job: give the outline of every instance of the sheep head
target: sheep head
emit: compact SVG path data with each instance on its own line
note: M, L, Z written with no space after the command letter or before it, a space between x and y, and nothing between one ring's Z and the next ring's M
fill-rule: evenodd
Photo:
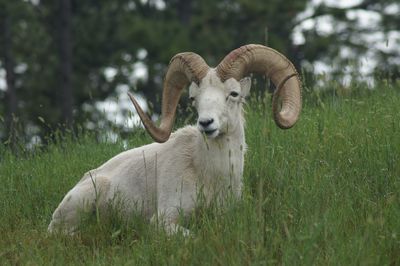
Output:
M193 100L198 113L198 129L210 137L216 137L226 131L232 119L238 119L242 100L247 94L250 88L250 79L244 77L252 73L258 73L269 77L276 86L273 98L273 114L276 124L281 128L286 129L292 127L298 119L301 109L301 83L296 70L290 61L284 56L275 50L261 45L249 44L234 50L227 55L215 69L210 68L200 56L192 52L176 54L171 60L165 77L162 102L161 124L158 128L143 111L130 93L129 95L145 127L154 140L158 142L163 142L167 141L171 133L177 106L183 89L191 83L189 95Z
M222 134L228 133L228 130L232 131L236 129L242 113L242 103L249 92L251 84L251 78L245 78L239 81L231 78L223 82L216 73L214 69L210 69L206 76L202 80L199 85L193 82L189 88L189 97L198 114L197 125L198 129L207 136L211 138L214 138Z

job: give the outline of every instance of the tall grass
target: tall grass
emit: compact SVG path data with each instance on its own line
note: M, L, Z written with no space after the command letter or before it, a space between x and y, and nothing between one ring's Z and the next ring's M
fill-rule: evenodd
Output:
M88 134L76 138L62 138L45 149L22 157L13 155L4 147L0 148L0 264L94 264L99 265L120 264L143 265L184 264L211 265L282 264L290 265L297 264L343 265L354 264L400 264L400 86L379 85L374 90L362 95L355 93L345 95L334 93L307 99L299 122L292 130L282 131L275 126L271 118L269 99L251 99L246 108L248 150L245 165L245 189L242 199L223 210L216 208L205 209L186 224L194 235L188 239L180 235L168 236L138 216L128 224L114 216L100 224L88 222L80 234L71 237L47 234L46 230L52 213L65 194L80 178L87 171L98 166L124 149L123 143L111 144L97 141ZM138 146L151 141L142 131L130 137L128 147Z

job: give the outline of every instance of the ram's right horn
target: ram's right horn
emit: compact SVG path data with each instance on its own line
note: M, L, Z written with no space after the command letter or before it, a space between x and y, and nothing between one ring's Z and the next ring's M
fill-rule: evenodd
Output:
M180 53L174 56L171 60L165 77L162 99L162 104L161 123L158 128L154 123L144 112L131 94L129 96L137 111L146 129L155 141L161 143L167 141L171 133L175 118L176 109L179 102L182 90L189 84L192 82L199 84L201 80L205 77L210 67L205 62L202 57L197 54L190 52L186 52L184 53Z

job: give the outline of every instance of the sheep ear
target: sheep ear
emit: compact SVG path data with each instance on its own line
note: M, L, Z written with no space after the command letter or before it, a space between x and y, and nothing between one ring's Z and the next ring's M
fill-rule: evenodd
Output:
M199 88L199 86L194 82L193 81L189 87L189 97L192 97L196 95L196 92Z
M239 81L241 88L242 96L244 97L248 96L250 91L251 85L251 79L250 77L246 77L244 78Z

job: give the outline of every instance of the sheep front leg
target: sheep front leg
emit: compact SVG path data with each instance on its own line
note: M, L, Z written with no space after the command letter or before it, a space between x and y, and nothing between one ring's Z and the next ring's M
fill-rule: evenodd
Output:
M179 223L180 218L190 213L195 207L192 195L186 192L186 195L181 195L173 199L169 198L160 197L158 201L158 210L156 216L153 216L152 220L157 223L165 229L166 233L170 235L178 233L181 233L185 236L190 236L190 231L186 228L182 227Z
M155 198L155 202L157 203L156 210L157 210L151 220L165 229L166 233L170 235L178 233L182 233L185 237L191 235L189 230L179 225L180 217L184 216L185 217L193 211L196 205L197 188L195 174L190 172L190 169L186 171L185 178L181 177L167 178L160 181L162 182L158 182Z
M163 227L165 231L168 235L172 235L177 233L181 233L185 236L189 236L190 235L190 231L186 228L183 227L178 224L179 220L180 212L179 214L179 209L175 207L170 207L168 208L160 211L155 215L151 218L151 222L157 224L162 227Z

